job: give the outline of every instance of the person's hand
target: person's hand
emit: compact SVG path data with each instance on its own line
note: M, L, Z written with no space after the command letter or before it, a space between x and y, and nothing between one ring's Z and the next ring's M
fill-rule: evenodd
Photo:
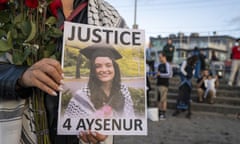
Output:
M63 82L63 72L61 66L59 62L53 59L50 59L46 58L39 61L34 64L24 72L22 76L19 80L19 84L23 87L36 87L51 95L56 96L58 91L61 91L62 89L61 85Z
M98 143L103 141L106 140L107 136L105 135L100 134L96 132L92 132L88 131L89 132L82 132L81 131L80 136L79 138L86 143L89 143L98 144Z

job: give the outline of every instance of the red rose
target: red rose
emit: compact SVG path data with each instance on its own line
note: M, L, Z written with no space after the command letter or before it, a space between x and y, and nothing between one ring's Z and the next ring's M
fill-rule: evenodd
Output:
M0 0L0 4L4 4L8 2L10 0Z
M0 0L0 10L4 10L6 8L6 4L7 4L9 0Z
M58 8L62 7L62 3L61 0L54 0L50 3L49 7L52 14L56 17L57 17L57 12Z
M25 5L30 8L37 8L38 6L38 0L25 0Z
M6 7L6 5L2 4L0 4L0 10L4 10Z

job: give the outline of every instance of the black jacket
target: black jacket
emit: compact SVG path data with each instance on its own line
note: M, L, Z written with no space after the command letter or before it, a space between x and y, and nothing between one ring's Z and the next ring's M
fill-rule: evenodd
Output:
M167 44L163 47L163 51L165 54L168 62L172 62L174 54L175 48L172 44ZM170 51L170 48L172 48L172 51Z
M4 63L0 63L0 100L15 100L26 97L30 96L31 93L31 89L25 89L17 90L16 92L16 85L17 81L19 78L27 68L26 66L18 66Z

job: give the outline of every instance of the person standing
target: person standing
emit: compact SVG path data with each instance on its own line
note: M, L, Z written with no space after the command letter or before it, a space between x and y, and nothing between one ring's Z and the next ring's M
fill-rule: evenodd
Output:
M216 75L217 71L216 73L216 67L215 69L216 63L217 62L220 60L217 58L216 52L213 50L211 54L210 64L211 66L211 73L214 75Z
M236 75L239 71L240 67L240 37L238 40L237 38L238 45L234 46L232 49L232 53L231 58L232 56L232 61L231 72L228 84L230 86L232 86ZM237 83L238 88L240 85L240 75L238 74Z
M149 43L149 46L146 51L146 62L149 66L150 70L150 72L154 72L155 70L154 66L156 57L156 51L153 47L151 43Z
M219 61L219 58L217 58L216 51L213 50L211 56L211 61Z
M205 68L206 70L206 62L205 61L206 57L203 50L200 50L199 59L201 62L200 71L204 70Z
M201 71L205 69L206 66L205 61L205 57L202 50L201 52L200 49L197 47L195 47L193 51L193 55L196 55L198 58L198 60L196 64L195 69L194 77L198 79L199 78L201 77Z
M167 62L172 63L173 61L174 54L175 48L173 44L172 45L172 40L170 39L168 39L167 43L163 48L163 53L167 54L166 55Z
M150 101L149 100L150 94L149 94L151 90L151 84L150 80L149 67L150 66L146 65L146 82L147 96L147 107L151 106L150 105Z
M160 93L159 104L158 102L159 112L159 116L160 120L164 120L166 119L167 101L167 97L169 82L169 78L173 77L172 76L172 70L171 66L167 61L166 54L164 53L160 53L159 55L159 59L160 63L158 67L157 78L157 82L158 92Z
M180 75L181 81L179 88L177 101L176 104L176 109L174 113L173 112L173 116L177 116L181 111L182 110L188 110L186 117L189 118L191 117L191 99L192 85L191 80L193 76L194 72L195 65L198 59L199 58L195 55L194 55L190 57L181 64L181 71Z

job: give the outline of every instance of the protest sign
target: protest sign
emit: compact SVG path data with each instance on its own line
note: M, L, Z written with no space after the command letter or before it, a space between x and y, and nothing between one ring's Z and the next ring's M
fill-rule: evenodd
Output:
M147 129L146 103L145 88L144 47L144 30L138 30L115 28L110 28L73 23L69 22L65 22L64 26L64 30L62 60L62 65L65 75L63 88L64 90L60 95L59 104L58 127L58 134L73 135L77 135L82 131L87 131L89 130L103 134L110 135L147 135Z

